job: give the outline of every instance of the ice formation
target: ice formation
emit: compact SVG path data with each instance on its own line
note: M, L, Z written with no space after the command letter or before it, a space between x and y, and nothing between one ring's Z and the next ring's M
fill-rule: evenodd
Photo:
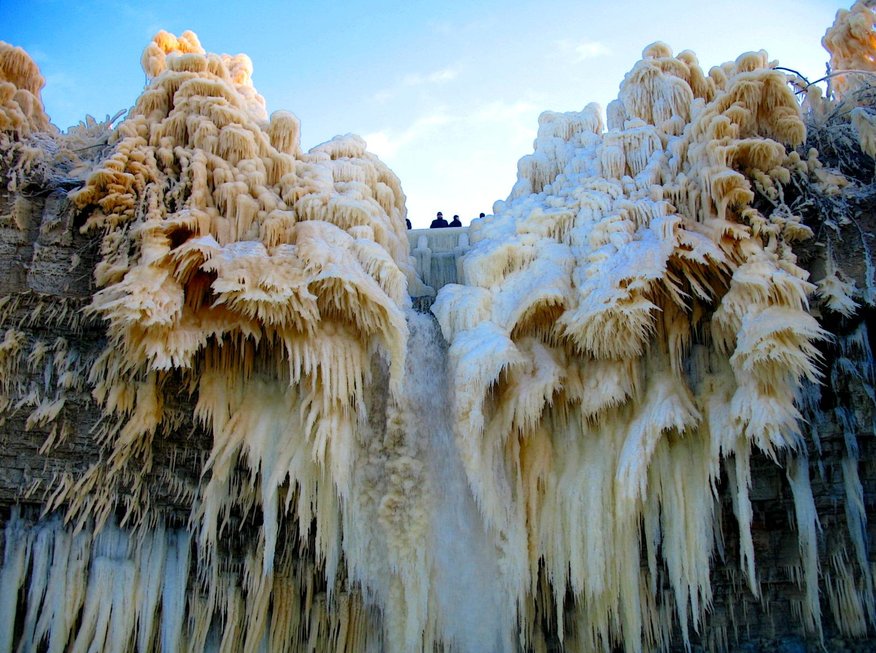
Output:
M249 58L205 54L193 32L177 38L162 31L144 53L143 66L151 82L113 135L112 156L95 163L83 188L71 194L72 202L91 213L84 230L101 235L101 261L94 272L98 290L89 309L107 324L108 345L88 371L88 381L105 415L97 435L107 454L80 478L65 478L51 499L83 528L100 530L118 508L129 526L155 523L146 477L152 466L152 441L176 425L176 416L165 409L168 387L186 388L194 400L196 421L213 436L213 449L203 468L204 482L193 511L204 574L209 574L209 608L197 625L208 628L217 600L240 601L240 589L222 598L218 566L208 563L231 517L258 512L262 544L256 580L269 600L276 567L290 564L276 558L278 534L287 514L304 552L310 545L331 589L342 560L352 582L379 596L397 650L413 648L423 638L430 562L417 546L415 521L425 522L425 492L416 443L400 427L408 408L402 385L407 345L408 284L417 284L407 246L404 199L397 177L353 135L338 137L305 154L300 151L297 119L286 111L265 115L264 102L251 85ZM389 426L370 427L366 388L382 373L387 378ZM109 623L98 613L98 631L77 635L97 642L104 627L123 639L137 629L135 622ZM34 424L51 423L57 403L32 414ZM189 551L175 580L185 598ZM9 359L17 362L22 345L11 330ZM27 356L37 364L47 355L43 344ZM122 582L119 591L133 591L134 577ZM226 617L226 637L233 638L233 618ZM172 563L163 549L154 564ZM267 625L264 617L246 623ZM372 369L374 357L386 364Z
M697 627L711 599L709 568L716 531L715 486L724 464L736 490L734 505L740 525L743 569L754 592L757 584L750 534L749 458L754 447L772 456L797 446L800 414L794 403L802 380L817 380L815 343L824 334L807 309L812 286L793 255L791 244L810 235L809 229L779 204L767 215L753 205L755 191L775 195L800 159L785 148L802 144L806 132L793 94L782 73L771 68L765 52L749 53L705 75L690 51L674 57L667 46L656 42L621 83L619 98L608 107L608 131L604 131L596 105L577 113L542 113L534 154L521 160L516 188L477 229L464 264L467 286L446 286L439 294L433 309L449 342L455 392L456 436L479 507L501 542L507 582L532 630L537 616L523 609L541 582L551 587L558 607L570 590L575 600L575 644L583 651L622 644L631 651L658 644L668 638L665 607L652 592L665 581L655 561L662 557L682 635ZM807 568L807 585L817 587L816 571ZM564 633L563 612L558 609L556 629ZM648 566L639 566L641 549L647 549ZM799 479L801 497L808 486Z
M0 43L0 133L5 142L10 138L26 136L34 132L50 130L49 118L44 111L40 93L45 81L35 63L23 49L4 43Z
M142 54L148 86L120 125L90 121L63 135L53 133L38 98L43 78L24 52L0 43L3 151L14 182L37 163L86 182L69 196L86 218L83 230L101 241L88 315L106 327L106 345L92 358L66 338L34 339L22 321L6 329L0 342L0 415L28 411L24 428L47 433L43 453L72 437L63 414L72 395L89 388L102 414L93 434L102 454L82 475L60 475L46 500L47 515L36 521L14 509L6 524L0 580L0 652L15 650L460 650L653 650L699 635L719 649L727 633L703 633L713 598L712 563L723 542L720 492L727 492L738 529L738 571L753 596L761 592L752 529L752 460L758 451L784 466L797 534L797 561L787 572L801 588L793 610L817 638L827 611L843 632L863 637L876 622L857 440L861 416L843 403L833 409L845 429L842 468L850 546L819 555L819 516L811 488L807 435L819 446L822 329L809 303L816 291L824 309L849 318L861 307L855 285L829 252L814 284L793 249L814 234L783 195L793 179L808 179L824 193L840 188L842 175L822 169L814 152L800 156L807 134L794 91L762 50L704 72L693 53L652 43L624 80L603 124L600 107L541 115L534 153L521 159L512 193L459 242L458 283L442 287L428 316L411 311L411 297L431 294L416 275L405 228L405 200L397 177L352 134L301 152L298 119L284 111L267 116L248 57L206 54L195 35L159 33ZM152 493L158 443L189 426L179 405L193 405L193 431L210 441L195 485L176 487L177 500L190 508L188 527ZM872 356L864 326L839 340L831 385L876 402ZM842 15L824 42L848 60L862 20ZM60 302L32 310L31 320L77 321ZM108 134L107 156L76 157L70 140L102 143ZM851 115L868 153L870 116ZM0 298L0 318L16 313L19 298ZM25 212L2 226L28 231ZM810 112L834 100L809 94ZM431 250L419 242L413 255L430 260Z
M423 634L429 560L417 546L417 523L424 521L426 492L416 443L399 427L408 408L402 386L408 335L404 309L409 306L408 283L417 283L406 244L404 197L397 178L352 135L338 137L306 153L300 152L298 119L279 111L267 119L263 100L251 85L252 64L247 57L205 54L193 32L177 38L162 31L143 53L143 67L151 81L116 132L114 153L89 175L86 186L71 196L79 207L96 207L84 228L102 234L102 259L94 274L100 288L90 308L108 324L109 345L91 370L90 381L107 419L99 436L109 449L108 459L55 497L100 525L116 507L117 484L151 466L150 443L173 418L164 411L165 386L178 383L192 394L196 419L214 438L196 510L199 551L212 555L232 512L261 511L262 577L269 597L281 524L288 514L306 548L310 537L331 588L343 559L352 581L381 596L392 640L399 650L417 646ZM389 415L385 432L370 427L366 388L373 383L372 356L386 360ZM128 517L137 522L148 512L148 489L134 481L136 499L129 504Z
M837 13L834 23L827 31L822 41L823 46L831 53L830 70L836 75L832 82L832 91L840 97L851 94L863 84L873 85L876 72L876 15L865 0L857 0L850 9L840 9Z

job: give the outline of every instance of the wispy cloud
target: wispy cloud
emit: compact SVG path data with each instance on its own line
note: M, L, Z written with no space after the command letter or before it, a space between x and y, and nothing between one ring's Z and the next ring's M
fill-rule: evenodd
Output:
M30 46L25 48L32 59L40 66L44 66L52 62L54 58L45 51L36 47Z
M374 93L371 97L371 100L379 104L384 104L393 98L395 93L389 89L384 89Z
M401 149L415 142L433 132L437 128L447 125L455 119L440 110L439 111L424 115L418 118L406 128L401 130L386 129L364 135L369 148L384 158L391 158Z
M535 128L533 117L537 112L537 108L532 103L520 101L516 102L506 102L498 100L475 105L463 112L451 113L442 108L420 116L404 128L388 128L365 135L369 148L383 158L391 159L398 153L406 148L414 147L427 138L433 137L436 131L450 127L467 130L473 133L481 133L486 128L500 130L507 134L509 138L530 139Z
M536 105L528 101L505 102L500 100L496 100L479 106L475 108L471 115L473 119L484 121L494 122L495 121L514 121L523 116L527 116L537 109Z
M611 54L611 50L606 45L600 41L580 41L562 40L557 43L559 51L563 56L570 57L575 61L581 61Z
M382 89L376 92L371 96L373 101L382 104L387 102L401 93L407 88L414 87L424 87L443 84L450 82L458 78L460 72L459 68L450 66L430 72L418 72L407 74L394 86Z
M405 76L402 81L405 86L418 86L428 84L441 84L457 79L459 72L456 68L448 67L427 74L415 73Z

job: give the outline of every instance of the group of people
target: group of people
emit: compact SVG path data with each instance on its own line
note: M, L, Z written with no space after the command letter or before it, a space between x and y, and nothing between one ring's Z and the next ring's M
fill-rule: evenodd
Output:
M443 216L443 214L440 210L437 214L435 219L431 222L430 227L431 229L438 228L459 227L463 226L458 215L454 215L452 220L449 223ZM411 229L412 227L410 220L406 218L406 223L407 229ZM484 218L485 214L483 212L479 214L479 218Z
M442 212L438 211L435 220L430 224L430 228L462 227L462 224L458 215L454 215L452 220L448 223L444 217ZM486 214L480 213L479 217L484 218Z
M461 227L462 225L458 215L454 215L452 221L448 223L446 219L443 217L443 213L439 211L437 214L435 219L430 223L430 228L438 228L457 227Z

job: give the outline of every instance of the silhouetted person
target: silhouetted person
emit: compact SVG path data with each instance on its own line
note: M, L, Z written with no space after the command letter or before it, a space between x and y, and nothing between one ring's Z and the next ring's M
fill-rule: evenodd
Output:
M449 227L461 227L462 225L458 215L454 215L452 220L449 224Z
M439 211L436 216L436 219L430 224L430 228L444 228L448 227L448 223L443 217L443 213Z
M412 225L409 219L407 217L406 220L406 227L408 230L412 229Z

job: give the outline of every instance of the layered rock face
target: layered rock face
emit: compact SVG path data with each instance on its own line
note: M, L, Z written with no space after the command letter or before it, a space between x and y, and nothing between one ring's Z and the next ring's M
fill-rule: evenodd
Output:
M871 647L876 621L872 516L876 494L873 422L876 393L870 334L874 276L868 238L876 202L869 88L859 72L827 95L788 77L761 51L704 72L693 54L653 43L625 78L604 126L599 108L541 115L534 153L521 159L517 184L489 217L448 234L406 234L402 184L357 136L347 135L302 153L294 114L265 112L248 57L207 54L191 31L177 38L162 31L143 52L148 86L122 123L87 121L63 135L52 128L39 100L40 73L21 49L0 46L0 142L4 179L0 199L0 397L0 515L5 531L0 579L0 650L568 650L726 650L756 646ZM861 3L841 14L825 38L840 71L848 60L861 67L874 15Z

